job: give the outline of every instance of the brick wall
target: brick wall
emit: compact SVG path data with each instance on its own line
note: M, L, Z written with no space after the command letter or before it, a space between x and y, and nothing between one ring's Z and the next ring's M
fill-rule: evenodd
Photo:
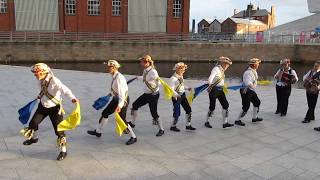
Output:
M0 42L0 57L2 62L9 56L15 61L34 61L40 59L44 61L51 61L55 60L60 61L102 61L109 58L114 58L120 60L137 60L137 58L147 53L151 54L155 60L176 61L179 59L186 61L205 61L214 59L220 56L228 56L235 61L245 61L250 58L257 57L265 61L273 61L278 62L282 58L288 57L297 62L312 63L320 57L319 45L293 45L259 44L233 44L195 43L181 43L177 42L165 43L159 43L155 42L151 43L135 42L18 42Z

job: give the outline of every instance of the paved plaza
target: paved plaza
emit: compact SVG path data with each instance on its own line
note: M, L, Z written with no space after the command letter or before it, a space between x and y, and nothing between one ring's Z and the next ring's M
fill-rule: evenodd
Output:
M209 100L206 92L202 94L194 101L192 107L193 113L192 124L198 129L194 132L184 131L185 123L184 110L177 126L183 131L177 133L169 130L172 120L172 102L165 100L162 93L158 107L160 117L164 120L165 134L161 137L155 137L158 127L152 125L152 119L147 106L140 108L135 130L139 142L130 146L124 144L129 139L129 135L117 136L112 115L102 137L98 138L87 135L86 131L96 127L101 111L97 111L91 107L94 100L108 93L111 76L104 73L100 73L60 70L52 70L63 83L67 85L80 100L82 111L82 124L74 130L67 132L68 148L68 157L60 162L55 160L59 152L56 146L56 137L49 119L45 119L39 127L39 142L30 146L23 146L22 143L25 139L19 134L19 130L24 127L18 121L17 110L37 96L39 89L36 79L27 67L21 67L0 65L0 115L1 119L0 132L0 179L92 179L197 179L238 180L247 179L251 180L274 179L320 179L320 133L314 131L313 127L319 125L320 109L316 109L316 120L308 124L301 124L307 109L305 90L301 89L293 89L290 99L288 114L285 118L274 114L276 104L275 89L273 85L267 86L259 86L258 94L262 102L259 115L264 118L264 122L255 124L250 122L252 115L252 107L244 120L247 126L222 129L221 106L217 103L212 130L204 127ZM227 96L230 104L229 120L233 123L241 110L241 99L238 91L230 91ZM136 81L129 85L129 95L132 103L142 92L142 82ZM64 98L65 111L71 113L73 105L68 99ZM186 80L186 83L194 87L205 83L198 80ZM236 86L239 82L228 82ZM128 111L128 120L132 119ZM125 76L129 79L134 76Z

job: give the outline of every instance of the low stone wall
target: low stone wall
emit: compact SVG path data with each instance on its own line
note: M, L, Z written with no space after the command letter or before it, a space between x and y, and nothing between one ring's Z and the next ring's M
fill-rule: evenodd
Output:
M135 61L144 54L151 54L155 60L170 61L175 61L179 60L186 61L205 61L212 60L220 56L227 56L236 61L245 61L252 57L256 57L260 58L264 61L273 62L278 62L282 58L291 58L294 62L308 63L312 63L316 60L320 60L320 45L297 45L275 44L252 44L230 43L207 43L185 42L138 42L113 41L109 42L0 42L0 54L1 62L6 61L19 62L40 60L44 62L52 61L71 62L103 61L111 58L123 61Z

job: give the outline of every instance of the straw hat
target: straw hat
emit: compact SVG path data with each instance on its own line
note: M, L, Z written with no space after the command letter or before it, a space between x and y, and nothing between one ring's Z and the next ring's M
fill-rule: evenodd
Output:
M230 65L232 65L232 60L231 62L230 58L222 56L220 58L219 56L218 62L222 62L226 63Z
M115 60L108 60L108 62L103 63L106 64L108 66L112 66L116 68L120 68L120 64Z
M50 70L49 66L44 63L38 63L34 65L31 67L31 72L36 73L42 72L43 73L48 73Z
M140 60L143 61L141 60L148 62L153 62L153 61L150 55L146 55L138 59Z
M257 64L261 63L261 60L257 58L253 58L249 60L249 64Z
M183 68L187 69L187 65L186 64L182 62L177 62L179 63L176 63L173 69L174 70L176 70L182 67Z

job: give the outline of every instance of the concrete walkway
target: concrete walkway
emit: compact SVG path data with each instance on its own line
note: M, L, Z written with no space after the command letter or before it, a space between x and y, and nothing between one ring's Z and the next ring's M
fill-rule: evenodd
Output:
M307 124L301 124L307 109L305 90L293 89L290 101L288 115L283 118L274 114L275 108L275 88L271 86L258 87L258 94L262 101L260 116L264 118L263 123L253 124L250 121L252 115L251 108L245 119L247 126L228 129L222 129L221 114L221 106L218 104L214 117L214 129L207 129L203 125L208 107L208 98L206 92L199 96L193 104L193 125L197 128L197 132L190 132L182 131L178 133L169 131L172 118L172 104L160 96L159 113L165 124L165 136L156 138L157 127L153 127L148 107L140 109L135 131L138 137L138 143L127 147L125 143L129 137L125 135L119 138L114 131L115 124L111 119L101 139L86 135L86 130L96 127L101 111L97 112L91 106L96 98L106 94L109 88L110 76L102 73L97 73L61 70L54 70L55 75L71 88L76 96L80 99L82 107L82 124L76 129L67 133L69 145L67 159L61 162L55 161L58 151L55 145L56 139L49 119L44 120L40 127L39 133L40 139L39 143L27 147L22 145L24 138L18 133L22 126L18 121L17 110L36 96L38 92L37 82L28 68L0 65L0 115L1 119L0 134L0 179L135 179L228 179L233 180L248 179L252 180L269 179L320 179L320 133L313 131L313 127L318 125L318 121ZM238 91L231 91L227 96L230 103L230 119L232 123L237 117L241 107L241 99ZM142 82L133 82L129 87L129 95L133 102L140 94ZM64 102L67 112L72 111L72 105L66 97ZM183 115L177 126L184 130L185 119ZM188 84L192 86L200 85L204 82L187 80ZM319 119L319 107L315 114ZM128 119L132 119L128 113Z

